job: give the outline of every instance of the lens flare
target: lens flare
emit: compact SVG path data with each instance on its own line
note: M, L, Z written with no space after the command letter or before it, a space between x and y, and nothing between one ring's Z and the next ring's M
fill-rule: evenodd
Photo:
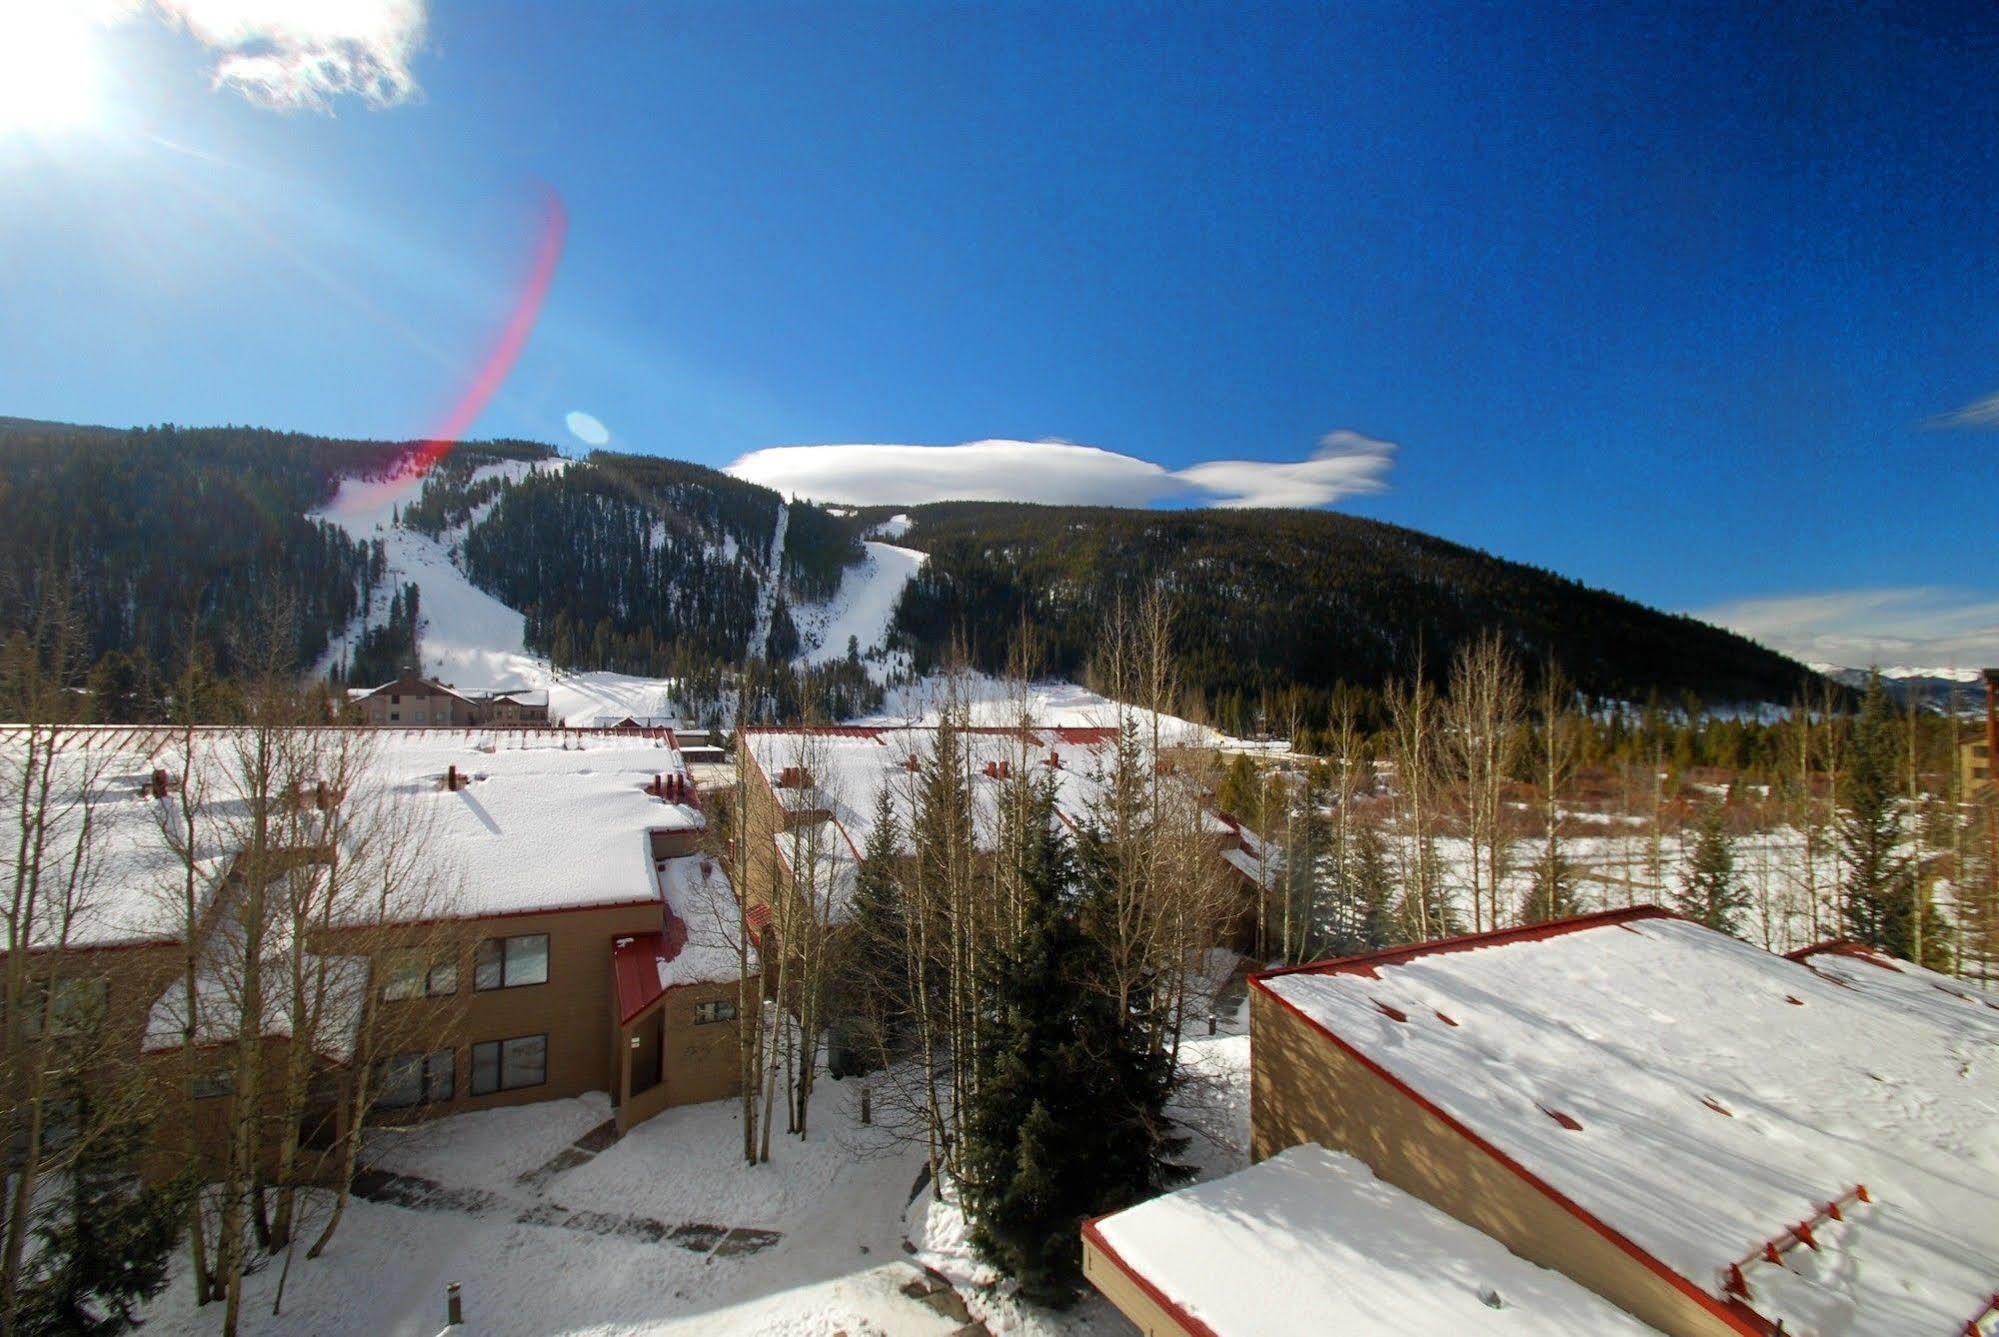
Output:
M472 426L508 376L532 332L553 281L566 240L567 211L560 197L552 189L544 191L542 225L534 259L520 294L491 351L468 387L446 416L422 442L407 467L402 486L412 489Z

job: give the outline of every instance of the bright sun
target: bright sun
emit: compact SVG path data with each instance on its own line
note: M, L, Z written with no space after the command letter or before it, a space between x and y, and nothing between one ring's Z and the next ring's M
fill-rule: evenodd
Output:
M67 0L0 0L0 139L18 133L49 133L85 127L97 119L102 106L100 67L96 46L96 26L87 13L89 5L73 5Z

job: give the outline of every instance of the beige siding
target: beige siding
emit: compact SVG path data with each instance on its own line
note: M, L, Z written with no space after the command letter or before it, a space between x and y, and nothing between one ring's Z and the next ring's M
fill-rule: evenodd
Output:
M1083 1245L1083 1271L1086 1280L1109 1300L1134 1326L1144 1337L1199 1337L1199 1330L1182 1323L1101 1250L1094 1239L1085 1234Z

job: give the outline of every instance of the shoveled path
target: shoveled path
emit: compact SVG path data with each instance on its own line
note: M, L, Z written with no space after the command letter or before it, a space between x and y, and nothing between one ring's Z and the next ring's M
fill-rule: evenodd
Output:
M650 1218L625 1216L586 1210L576 1212L544 1197L551 1180L588 1162L616 1140L615 1125L608 1120L589 1131L544 1164L519 1176L516 1182L533 1193L535 1200L521 1201L484 1189L454 1188L423 1177L365 1168L356 1173L352 1192L365 1199L415 1209L482 1215L511 1214L516 1223L567 1229L651 1243L666 1243L710 1257L734 1257L758 1253L781 1240L781 1232L698 1222L667 1223Z

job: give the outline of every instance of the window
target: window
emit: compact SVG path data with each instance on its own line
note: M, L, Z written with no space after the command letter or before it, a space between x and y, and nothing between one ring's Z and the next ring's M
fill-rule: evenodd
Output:
M426 966L427 954L420 948L399 948L386 952L384 959L384 981L382 995L384 1001L401 1001L425 996L434 997L450 996L457 992L457 962L447 959Z
M400 720L400 712L395 710L391 710L388 715L388 718L391 722Z
M472 1047L472 1060L470 1093L475 1096L539 1085L546 1081L547 1037L543 1034L504 1040L475 1043Z
M736 1003L729 1001L707 1001L697 1003L695 1007L694 1020L697 1025L734 1021L737 1015Z
M52 1035L74 1034L85 1030L103 1017L108 1007L108 979L101 976L75 976L29 982L23 997L23 1031L30 1038L42 1035L45 1015Z
M197 1100L211 1099L230 1095L234 1090L234 1071L227 1069L221 1069L212 1072L197 1074L192 1082L192 1097Z
M547 934L531 934L499 939L488 939L481 942L475 956L475 989L480 991L542 984L548 980L549 939Z
M441 1049L427 1054L419 1053L399 1055L384 1061L379 1071L380 1088L377 1103L385 1108L407 1108L420 1104L449 1102L455 1094L455 1050Z

